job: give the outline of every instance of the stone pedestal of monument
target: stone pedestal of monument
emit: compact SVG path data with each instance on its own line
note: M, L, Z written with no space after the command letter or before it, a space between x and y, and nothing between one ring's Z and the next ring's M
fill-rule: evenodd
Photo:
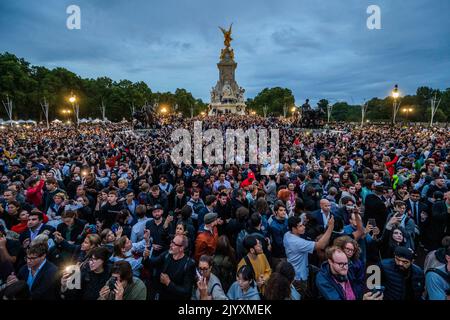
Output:
M217 64L219 71L219 79L215 87L212 88L211 93L211 101L208 107L208 115L217 115L231 113L244 115L246 110L246 105L244 99L244 95L245 89L239 86L235 80L235 72L237 64L234 60L234 54L233 49L227 46L221 52L220 62Z

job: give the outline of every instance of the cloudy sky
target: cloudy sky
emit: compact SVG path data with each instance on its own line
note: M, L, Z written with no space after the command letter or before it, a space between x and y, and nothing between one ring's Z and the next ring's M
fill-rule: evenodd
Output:
M43 65L49 68L62 66L84 77L108 76L115 80L145 81L153 91L173 91L177 88L184 88L208 102L210 89L218 79L217 63L224 39L218 26L227 26L233 21L233 47L238 65L236 76L238 83L246 89L246 97L253 97L264 88L279 86L291 88L298 104L308 97L314 102L321 98L327 98L332 102L343 100L356 104L376 96L385 97L397 82L403 94L413 94L418 86L424 85L442 89L450 87L450 1L446 0L263 0L48 0L42 1L26 0L0 0L0 52L8 51L26 59L35 65ZM67 6L77 4L81 10L81 30L70 30L66 28ZM381 30L369 30L365 24L369 15L366 11L369 5L378 5L381 10Z

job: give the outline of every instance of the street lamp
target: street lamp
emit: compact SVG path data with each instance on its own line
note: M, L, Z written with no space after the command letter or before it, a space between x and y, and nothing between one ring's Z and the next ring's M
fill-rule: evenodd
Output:
M393 102L393 124L395 124L397 114L399 110L401 102L399 98L400 96L399 90L398 89L398 85L396 84L392 92Z
M72 108L75 114L76 118L76 124L78 127L79 121L79 106L77 102L77 98L73 93L71 90L71 94L68 100L72 104Z
M61 112L64 116L67 116L67 120L71 120L70 119L71 110L69 109L62 109Z
M411 108L404 108L403 107L402 112L406 113L406 119L408 122L409 118L409 113L413 111L413 109Z

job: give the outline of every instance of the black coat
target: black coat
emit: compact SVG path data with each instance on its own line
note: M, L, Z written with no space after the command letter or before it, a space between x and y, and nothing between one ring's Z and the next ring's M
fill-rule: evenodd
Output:
M47 260L44 265L37 275L30 290L32 300L57 300L57 280L58 270L56 266ZM29 270L26 264L19 271L17 276L19 280L27 281L29 274Z
M47 231L48 234L49 232L49 238L53 238L53 232L57 230L51 226L49 226L44 224L39 231L38 234L39 235L43 233L45 232L43 231ZM31 240L31 233L29 229L27 229L19 235L19 241L22 245L24 240L29 239Z
M195 261L187 256L185 255L182 259L175 261L169 253L165 252L157 257L143 260L144 267L152 267L157 269L158 279L160 273L166 273L171 280L168 286L159 283L155 284L160 294L160 300L190 300L195 280Z
M411 211L411 214L415 213L412 217L414 220L414 221L419 227L422 231L422 229L426 224L426 220L423 224L421 221L421 219L420 215L422 211L427 213L428 215L429 213L429 207L424 203L419 201L418 204L418 211L417 213L414 212L415 208L414 210L412 209L411 200L407 200L406 203L406 208L407 212Z
M385 286L384 297L385 300L406 300L406 289L407 285L403 275L396 267L394 259L386 259L381 261L380 266L382 273L382 284ZM410 284L412 288L413 292L413 300L419 300L421 299L424 288L425 281L423 271L421 268L416 265L412 264L410 272L412 272L408 280L412 282Z
M428 249L433 250L437 249L441 247L441 242L443 237L450 234L450 220L447 207L445 201L438 201L433 204L431 211L431 216L429 216L429 226L427 232L427 238L429 239L429 243Z
M365 202L364 216L363 218L364 224L367 224L369 218L375 219L377 227L381 230L383 230L385 226L387 217L388 215L388 211L384 203L377 195L373 194L366 195Z
M85 224L81 220L77 219L75 219L72 231L71 231L69 240L66 238L66 234L68 230L68 226L64 223L59 224L57 227L57 231L61 233L61 234L65 240L70 241L77 242L79 236L83 231Z

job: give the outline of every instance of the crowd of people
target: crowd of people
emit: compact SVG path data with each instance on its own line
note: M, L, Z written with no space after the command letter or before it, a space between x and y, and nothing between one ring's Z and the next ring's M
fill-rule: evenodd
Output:
M300 129L285 119L228 115L187 119L161 117L153 129L134 132L126 122L121 124L20 128L4 128L1 135L0 165L0 297L9 300L29 299L34 300L298 300L450 300L450 142L448 128L381 126L356 127L344 125L313 131ZM261 175L261 166L244 162L240 164L174 164L170 156L175 143L169 137L177 127L192 130L194 120L201 120L203 129L253 128L280 129L280 161L273 176ZM372 283L370 270L379 273L379 283Z

